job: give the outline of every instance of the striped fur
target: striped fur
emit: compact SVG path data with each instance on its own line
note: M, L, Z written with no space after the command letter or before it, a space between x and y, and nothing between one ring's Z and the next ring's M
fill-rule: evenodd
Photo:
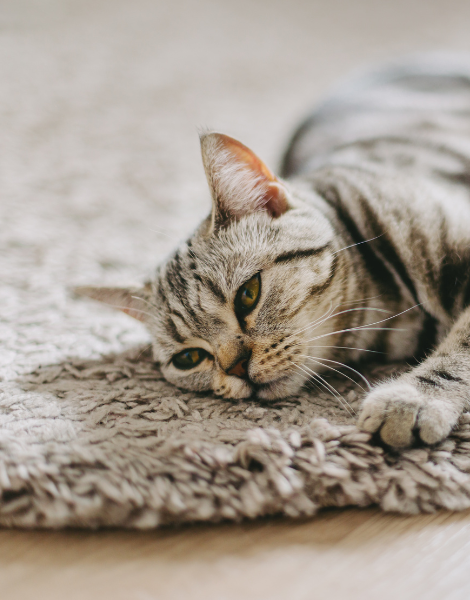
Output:
M383 383L367 395L358 424L368 431L380 431L384 442L397 447L411 444L416 431L425 443L435 443L449 434L470 399L470 104L470 59L429 56L399 64L353 81L331 97L297 130L286 153L281 171L284 179L276 179L253 153L227 136L213 133L204 134L202 144L203 159L214 205L211 217L158 269L152 285L140 291L141 314L153 335L155 356L168 380L183 388L199 391L211 390L225 398L257 397L268 401L295 393L308 379L329 386L318 378L322 371L361 359L369 350L381 351L390 359L414 358L421 361L412 371L396 380ZM233 307L239 286L260 272L262 296L252 313L240 320ZM186 348L203 348L209 355L196 368L183 371L174 366L172 357ZM243 359L248 363L245 377L227 373ZM137 300L132 293L134 314Z

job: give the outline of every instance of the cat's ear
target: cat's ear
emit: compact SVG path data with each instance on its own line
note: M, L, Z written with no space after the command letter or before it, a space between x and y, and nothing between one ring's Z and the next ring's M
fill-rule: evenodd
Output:
M235 139L223 134L212 132L200 134L202 158L213 201L213 226L256 212L265 211L275 219L287 211L289 207L287 189L272 173L269 169L251 150Z
M148 312L149 308L146 298L146 288L122 288L102 287L80 286L72 289L75 294L93 299L120 310L134 318L145 323L148 322L150 316Z

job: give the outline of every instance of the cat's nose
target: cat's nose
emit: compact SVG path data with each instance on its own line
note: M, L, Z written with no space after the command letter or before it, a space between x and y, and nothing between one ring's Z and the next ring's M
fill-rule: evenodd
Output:
M248 365L250 357L245 355L241 358L233 365L228 369L226 370L227 374L238 377L244 379L248 379Z

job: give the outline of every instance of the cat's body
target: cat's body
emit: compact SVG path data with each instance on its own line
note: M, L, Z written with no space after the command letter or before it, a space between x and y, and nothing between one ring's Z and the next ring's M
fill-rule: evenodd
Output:
M470 301L470 61L429 56L361 78L325 103L296 133L285 155L281 170L284 177L309 183L334 210L338 230L344 229L351 243L360 243L352 263L359 266L362 260L367 272L366 285L373 280L377 289L386 299L384 303L396 313L418 304L421 312L413 311L413 337L408 332L383 332L376 334L390 357L421 356L446 335L451 325Z
M382 351L391 359L426 357L415 369L395 381L382 384L367 396L358 424L369 432L381 429L382 438L394 447L411 444L414 429L427 444L439 441L447 435L470 400L470 280L470 62L428 57L359 80L331 97L296 133L283 160L282 174L287 181L278 180L250 150L229 137L209 132L201 137L203 160L213 199L213 213L158 271L154 282L137 291L82 289L83 293L123 309L146 322L153 336L155 356L168 380L179 386L199 391L210 390L223 397L273 399L294 393L311 377L325 387L318 373L358 359L368 350Z

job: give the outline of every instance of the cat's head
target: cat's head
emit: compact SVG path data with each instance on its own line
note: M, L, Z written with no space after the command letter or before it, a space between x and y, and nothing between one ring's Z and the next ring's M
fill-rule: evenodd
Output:
M78 292L118 308L145 323L152 334L154 354L166 379L182 388L198 391L212 390L218 395L228 398L246 398L253 395L268 400L287 396L296 392L308 378L312 362L305 363L314 338L331 329L331 322L322 321L332 306L339 303L341 286L334 234L330 222L314 203L303 200L300 193L275 177L254 153L236 140L218 133L208 133L201 136L202 157L213 201L213 211L187 242L181 245L167 261L158 268L155 279L143 288L132 290L117 288L77 288ZM321 345L315 352L316 357L328 356L328 336Z

